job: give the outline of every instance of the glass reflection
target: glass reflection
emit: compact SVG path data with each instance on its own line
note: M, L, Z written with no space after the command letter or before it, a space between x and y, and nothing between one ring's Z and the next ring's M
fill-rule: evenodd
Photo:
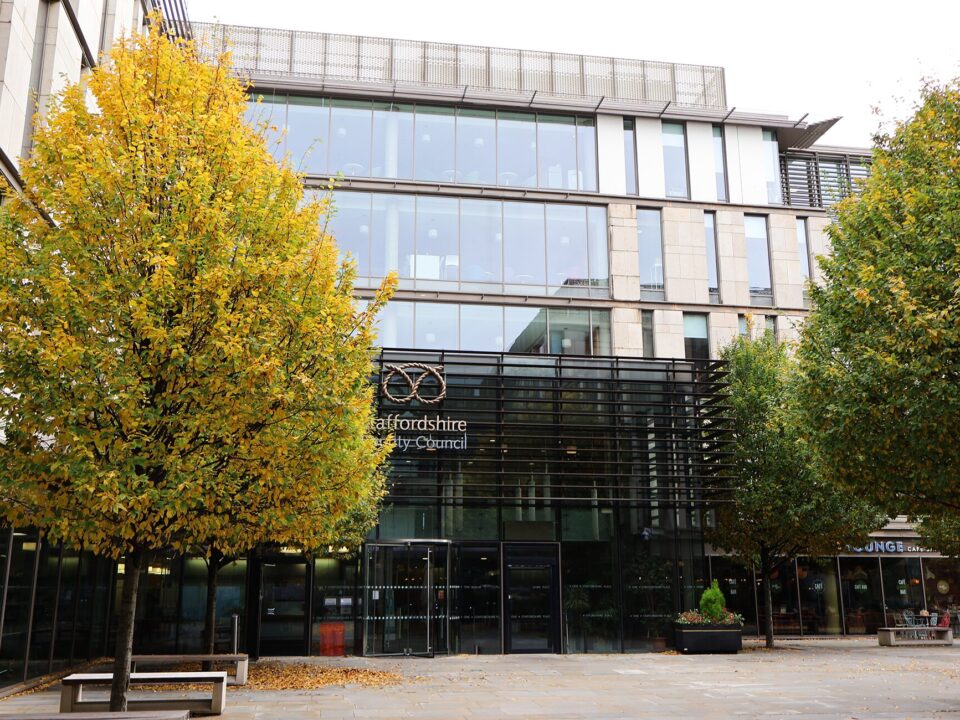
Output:
M494 201L462 199L460 203L461 223L461 257L460 278L463 283L498 283L502 281L501 269L502 265L503 235L500 202Z
M842 598L846 633L852 635L875 633L878 627L884 626L883 611L883 598L879 564L879 559L875 557L840 557L839 561Z
M842 633L841 613L839 596L840 592L838 570L835 558L800 558L797 563L803 630L804 634L818 634L837 635Z
M455 123L454 108L444 107L417 106L415 142L415 171L416 179L421 180L451 182L458 182L460 178L455 168Z
M581 191L593 192L597 190L597 146L595 122L592 118L577 118L578 185Z
M504 346L506 350L510 352L542 354L548 352L546 340L547 329L546 310L542 308L512 307L505 307L505 335Z
M762 216L751 216L747 215L744 219L747 249L748 277L750 285L751 295L772 296L772 290L766 222L766 218Z
M594 288L607 288L609 275L608 262L607 220L605 207L587 207L588 237L588 246L590 286ZM600 296L607 296L606 291L602 293L590 293Z
M286 97L267 94L260 96L252 97L247 103L247 109L245 113L245 121L261 133L268 149L277 160L281 160L284 156L286 149Z
M768 202L772 204L782 204L782 198L779 162L779 145L776 130L763 130L762 137L763 146L764 166L767 190Z
M660 210L637 209L637 224L639 259L639 269L642 299L663 299L664 287L663 259L661 229Z
M624 129L623 133L624 145L624 156L626 179L626 190L627 194L637 194L637 166L634 123L634 119L624 119Z
M546 205L547 262L547 281L552 294L569 294L570 289L583 287L588 284L588 265L587 228L585 220L585 208L581 207L558 205Z
M550 310L549 317L550 353L563 354L585 355L590 354L590 327L588 311L557 308Z
M504 346L504 331L503 308L498 306L468 305L461 305L460 310L460 342L459 349L464 350L489 351L502 351Z
M417 200L415 277L419 280L432 280L445 282L419 283L417 288L444 289L459 279L458 232L458 202L455 198L429 197L420 196Z
M414 347L414 314L415 304L406 302L388 302L378 315L376 344L382 347L409 348Z
M375 177L394 178L411 178L413 174L413 150L414 106L385 103L375 103L373 112L372 163L371 175Z
M474 184L497 184L496 164L497 157L496 148L496 115L494 111L466 109L460 109L457 119L457 181Z
M579 183L577 173L577 137L574 117L544 115L537 118L537 135L540 187L577 190Z
M331 103L331 126L329 156L329 168L332 173L342 173L346 176L366 177L370 175L372 116L371 101L334 100Z
M545 285L545 239L544 208L542 204L516 202L505 202L503 206L504 210L504 282L521 285Z
M716 191L716 199L721 202L726 202L728 199L726 177L724 139L722 126L714 125L712 128L712 134L714 158L714 164Z
M506 186L537 187L537 144L536 140L537 130L535 114L500 112L498 116L498 184Z
M665 180L665 191L667 197L688 197L684 124L678 123L662 123L663 152Z
M342 258L349 254L356 264L358 277L366 277L370 275L371 209L371 196L366 193L345 193L337 196L335 212L330 221L330 232L335 238Z
M391 271L397 271L400 279L414 277L414 256L415 200L414 196L374 194L372 208L373 231L371 265L374 277L381 278ZM350 193L336 193L337 199Z
M323 99L317 98L291 96L287 107L286 124L287 131L286 146L293 167L306 174L321 174L327 172L327 157L329 126L329 109Z
M416 308L415 341L414 347L418 349L455 349L459 347L458 329L459 325L458 316L458 305L454 304L430 303L419 303Z
M704 240L707 264L708 282L708 292L712 295L716 295L719 300L718 268L717 263L717 245L715 213L704 212Z

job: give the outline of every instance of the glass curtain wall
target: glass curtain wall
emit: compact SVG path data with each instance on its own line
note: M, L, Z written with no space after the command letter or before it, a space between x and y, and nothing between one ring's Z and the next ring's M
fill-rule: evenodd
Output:
M502 351L539 354L550 353L566 355L607 355L611 354L610 320L609 311L521 306L477 305L449 303L415 302L395 300L387 304L378 319L378 338L381 346L405 348L484 351Z
M415 180L450 183L477 184L597 192L597 156L595 119L586 117L357 100L331 99L278 94L250 100L247 119L262 128L276 157L289 155L294 167L311 175L336 175Z
M392 270L397 272L401 289L576 297L609 298L609 278L606 211L603 207L339 191L334 193L334 211L326 229L336 238L342 254L356 262L359 287L374 287Z
M671 123L663 122L662 127L663 155L664 164L665 190L667 197L684 198L689 197L689 192L687 176L687 162L685 140L685 126L681 123Z

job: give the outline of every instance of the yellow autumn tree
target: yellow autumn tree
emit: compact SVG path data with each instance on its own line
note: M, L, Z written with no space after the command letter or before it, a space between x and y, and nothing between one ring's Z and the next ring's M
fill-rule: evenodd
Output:
M370 518L383 491L382 463L389 448L372 434L370 385L373 320L393 287L387 282L367 308L359 309L353 299L354 266L339 263L335 240L323 231L329 200L323 197L305 200L300 176L271 158L260 131L244 123L245 85L231 75L228 55L211 64L199 59L190 44L168 38L154 21L151 31L120 41L83 84L70 86L52 100L35 134L33 155L22 164L25 190L0 208L0 511L7 523L37 526L49 541L125 559L110 709L125 708L139 573L156 550L205 548L230 556L267 539L309 547L327 544L353 517Z

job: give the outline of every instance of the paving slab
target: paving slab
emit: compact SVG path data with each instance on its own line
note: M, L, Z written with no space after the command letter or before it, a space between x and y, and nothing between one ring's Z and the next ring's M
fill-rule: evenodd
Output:
M625 655L580 655L448 656L432 658L288 658L323 665L378 669L399 673L405 680L399 685L373 688L350 686L311 691L254 691L244 687L229 691L225 720L336 720L412 718L455 720L613 718L780 718L841 719L894 718L960 720L960 647L879 647L875 638L847 639L780 641L773 651L748 641L744 652L730 656L684 656L668 653ZM57 711L58 688L47 690L0 701L0 715L34 711Z

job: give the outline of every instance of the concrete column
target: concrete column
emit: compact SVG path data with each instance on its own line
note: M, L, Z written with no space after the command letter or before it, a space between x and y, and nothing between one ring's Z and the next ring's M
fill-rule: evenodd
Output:
M788 308L802 308L804 280L798 247L795 215L784 213L770 213L768 220L769 241L772 270L772 279L777 306Z
M717 227L719 278L721 297L726 304L750 306L749 280L746 255L746 243L744 225L744 216L741 211L723 210L716 213Z
M664 278L666 298L669 302L705 304L709 302L708 279L702 210L697 208L675 207L664 207L663 212L663 232Z
M738 313L734 312L718 310L710 313L709 329L710 333L710 353L712 358L718 358L722 348L727 345L737 336L739 326Z
M636 208L633 204L612 204L608 206L608 229L610 245L610 267L611 291L613 299L635 301L640 299L639 259L637 237Z
M613 339L613 354L622 357L643 357L642 327L640 310L635 308L628 308L619 307L611 309L611 319Z

